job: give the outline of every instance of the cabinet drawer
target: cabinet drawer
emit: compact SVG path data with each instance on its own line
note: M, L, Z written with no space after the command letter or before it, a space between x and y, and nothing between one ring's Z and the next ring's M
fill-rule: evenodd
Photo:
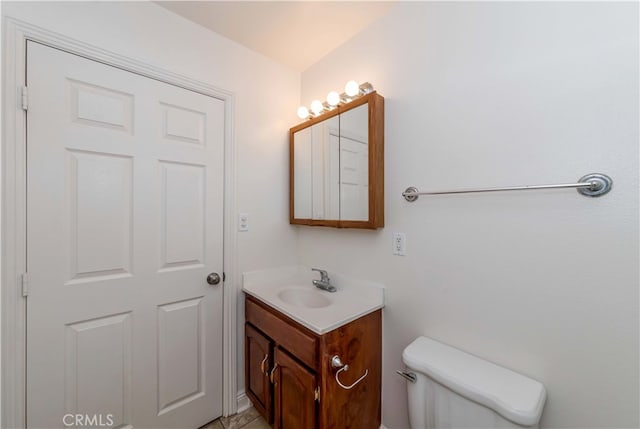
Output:
M314 337L293 326L282 318L261 306L248 297L245 303L245 317L246 321L256 326L283 348L287 350L312 369L316 367L317 345L317 339Z

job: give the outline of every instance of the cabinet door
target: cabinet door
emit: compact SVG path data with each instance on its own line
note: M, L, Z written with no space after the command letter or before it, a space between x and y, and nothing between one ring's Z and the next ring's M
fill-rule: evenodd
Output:
M317 386L315 374L296 361L287 353L277 347L275 354L274 390L275 400L275 414L274 429L317 429L315 390Z
M273 348L271 340L256 329L251 324L245 323L245 367L246 393L252 401L254 406L268 422L272 422L272 396L268 377L273 361Z

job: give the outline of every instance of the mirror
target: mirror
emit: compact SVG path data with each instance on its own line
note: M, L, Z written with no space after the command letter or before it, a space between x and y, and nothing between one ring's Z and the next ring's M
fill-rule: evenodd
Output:
M373 92L290 129L290 220L291 224L375 229L384 226L383 178L384 174L383 121L383 97Z

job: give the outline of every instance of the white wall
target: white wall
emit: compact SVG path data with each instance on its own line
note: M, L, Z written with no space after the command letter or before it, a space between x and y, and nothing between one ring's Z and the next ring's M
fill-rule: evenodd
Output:
M300 74L284 67L244 47L180 17L150 2L42 2L2 2L3 16L16 18L91 44L210 84L234 93L236 104L234 122L237 168L236 196L238 212L250 213L250 231L238 234L238 284L230 286L240 289L240 272L274 266L289 265L295 260L295 230L287 223L288 215L288 129L295 120L295 110L299 102ZM239 320L238 387L244 389L244 356L242 352L243 301L239 298ZM277 251L273 250L272 243L278 243Z
M388 286L384 322L383 422L389 428L407 428L405 382L393 373L402 366L401 350L418 335L430 336L542 381L549 391L541 427L639 427L638 200L638 4L521 2L505 3L403 3L302 74L302 100L304 104L342 86L347 79L372 82L386 98L386 227L378 232L298 227L300 263L381 281ZM424 190L465 187L572 182L590 171L610 174L615 182L613 192L599 199L586 198L571 190L426 197L410 205L399 194L410 184ZM391 256L391 234L407 232L407 257Z

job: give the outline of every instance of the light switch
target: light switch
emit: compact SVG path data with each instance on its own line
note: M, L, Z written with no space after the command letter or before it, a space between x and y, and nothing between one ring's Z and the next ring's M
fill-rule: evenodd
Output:
M248 231L249 229L249 215L246 213L240 213L238 219L238 231Z

